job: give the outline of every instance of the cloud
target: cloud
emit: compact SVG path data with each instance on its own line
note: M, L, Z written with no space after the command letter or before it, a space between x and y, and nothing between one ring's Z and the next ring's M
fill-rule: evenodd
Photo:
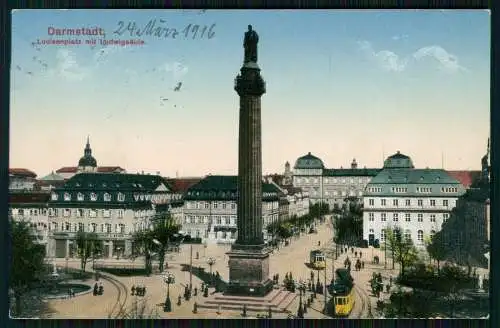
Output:
M457 56L449 53L446 50L439 46L433 45L435 46L429 46L418 49L412 56L417 60L421 60L429 57L433 58L439 62L442 68L450 72L454 72L462 70L467 70L459 64Z
M389 71L401 72L405 69L408 63L408 59L402 59L395 53L391 51L385 50L380 51L376 52L368 41L359 41L358 44L362 50L369 54L372 57L385 69Z
M89 70L85 68L80 66L76 60L75 54L71 51L67 49L59 49L56 55L58 62L57 66L56 71L58 75L70 80L82 80L89 75Z
M370 42L366 41L358 41L358 45L361 50L366 53L378 63L383 68L389 71L398 72L402 72L411 64L415 62L421 61L426 58L434 58L439 63L439 67L449 72L465 71L466 70L463 66L459 65L458 57L449 53L441 47L436 45L423 47L419 49L409 56L401 57L393 51L386 50L376 51L373 48Z
M401 40L408 39L408 35L407 34L403 34L401 35L396 35L391 38L391 39L396 41Z
M168 62L163 64L157 69L161 72L162 71L172 74L174 79L178 79L184 76L188 73L188 67L183 64L179 62Z

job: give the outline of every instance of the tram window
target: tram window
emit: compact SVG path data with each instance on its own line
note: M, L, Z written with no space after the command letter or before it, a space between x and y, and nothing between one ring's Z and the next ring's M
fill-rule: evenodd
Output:
M338 297L337 300L337 305L345 305L345 298L341 297Z

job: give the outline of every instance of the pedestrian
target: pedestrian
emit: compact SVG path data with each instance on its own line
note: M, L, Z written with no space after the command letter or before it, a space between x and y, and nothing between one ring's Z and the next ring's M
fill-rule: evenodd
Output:
M71 297L74 297L74 290L72 289L70 289L70 293Z
M354 253L354 247L351 247L351 253Z
M194 296L197 296L198 290L196 286L194 289Z
M96 282L93 289L93 294L95 297L98 293L98 283Z
M318 246L320 246L320 241L318 241Z
M345 248L345 253L349 252L348 251L348 248L346 246Z
M136 288L135 289L135 285L134 284L131 288L131 295L134 296Z
M362 255L362 252L361 251L359 253L361 259Z
M365 263L363 260L361 263L361 268L364 269L364 265Z
M358 254L356 250L354 254L355 254L355 257L357 257L357 253Z
M390 276L389 279L389 285L392 286L392 276Z

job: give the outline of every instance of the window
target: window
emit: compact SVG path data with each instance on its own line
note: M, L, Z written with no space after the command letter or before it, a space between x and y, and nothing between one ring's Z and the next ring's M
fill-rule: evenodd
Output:
M369 213L369 221L374 221L374 213Z
M84 230L84 224L82 223L78 223L78 231L80 232L84 232L85 228Z
M393 206L396 206L397 208L398 204L398 199L394 199L393 202Z
M385 229L382 229L381 232L380 239L382 242L385 241L386 235L386 233Z
M215 209L219 208L218 207L218 206L217 202L214 202L213 207Z
M431 230L430 233L430 237L432 238L435 234L436 233L435 230Z
M71 230L71 224L69 222L65 222L64 226L64 230L69 231Z
M112 215L110 215L110 211L109 209L105 209L104 211L103 209L103 217L108 218Z
M121 224L117 225L119 226L119 233L124 234L125 232L125 224Z
M94 209L90 209L89 212L89 217L95 218L96 216L97 218L97 211Z
M443 223L447 221L449 217L449 213L443 213Z
M216 218L216 224L220 225L221 223L221 218L222 217L218 216Z
M417 200L418 206L423 206L423 200L422 199L419 199Z
M430 202L430 206L434 206L432 207L436 206L436 201L433 199L431 199Z
M405 230L404 237L407 242L411 241L411 234L410 230Z
M118 193L117 198L118 201L120 202L124 202L125 200L125 194L121 193Z
M122 209L119 209L117 212L118 219L119 218L123 218L124 212Z
M105 225L106 229L106 233L111 233L112 231L112 225L108 223L106 224Z
M52 193L51 198L51 199L55 201L58 200L58 195L56 193Z
M92 223L91 226L91 231L95 233L96 231L97 233L97 225L96 223Z
M436 215L435 214L431 214L430 217L430 222L436 222Z
M209 203L207 202L205 202L204 207L206 209L210 208L209 207Z
M83 201L84 199L84 195L83 194L79 192L77 195L77 200L79 201Z
M381 213L381 221L386 221L387 217L387 214L385 213Z
M228 216L225 220L225 224L228 225L230 225L230 219Z
M396 222L398 221L398 213L393 213L393 221Z
M411 200L410 199L406 199L405 201L405 205L407 206L411 206Z
M421 213L420 212L417 216L418 222L423 222L423 214Z
M90 196L90 200L92 201L96 201L97 199L97 194L93 193L91 193Z
M234 203L231 204L231 209L236 209L236 204Z
M185 218L184 222L185 220L185 223L190 223L190 217L186 215Z
M374 233L374 229L369 229L369 233L372 234Z
M222 209L226 209L226 203L224 203L226 202L222 203Z
M109 193L105 193L103 197L104 201L108 202L111 201L111 195Z
M406 222L410 222L411 220L411 214L409 213L405 213L405 220Z
M382 206L386 206L386 199L381 199L381 204Z
M443 205L444 207L448 207L448 200L443 200Z
M369 204L370 206L374 206L374 199L369 199Z
M417 238L418 242L422 243L423 241L423 232L422 230L418 230L417 234Z

